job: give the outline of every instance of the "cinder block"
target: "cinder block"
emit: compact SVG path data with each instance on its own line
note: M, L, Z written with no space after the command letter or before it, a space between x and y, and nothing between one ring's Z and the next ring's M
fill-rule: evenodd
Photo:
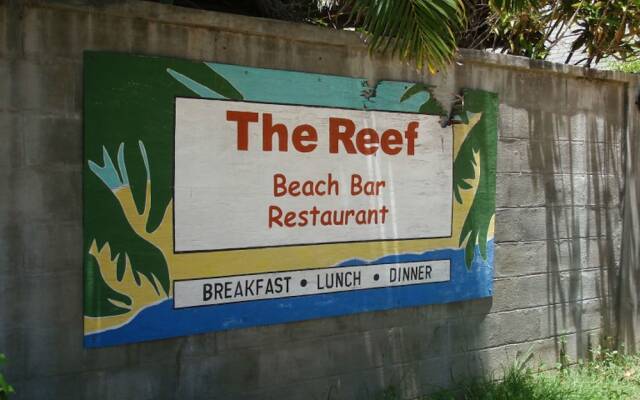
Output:
M567 231L565 225L561 226L562 232L556 232L552 230L547 235L547 226L553 229L551 214L553 210L542 208L529 208L523 209L521 208L496 209L496 230L495 234L496 242L510 241L527 241L538 240L561 239L567 237Z
M25 163L24 158L24 140L20 125L20 118L18 114L5 111L0 111L0 134L2 134L2 140L0 140L0 168L7 170L23 167ZM0 86L0 93L2 89Z
M170 363L174 363L187 357L182 354L182 349L184 348L186 340L185 338L171 338L164 340L157 340L146 342L144 344L132 346L128 353L128 357L134 360L137 365L145 365L150 366Z
M20 394L20 398L29 399L95 399L100 398L156 400L175 399L176 371L176 364L151 367L138 367L134 366L106 371L90 371L80 374L58 375L47 377L40 377L24 381L16 387L16 391Z
M566 80L566 107L571 110L595 113L614 119L622 120L625 100L625 83L619 82L570 78Z
M22 224L30 222L43 221L61 222L66 221L79 221L81 217L81 170L50 171L46 169L34 168L24 168L7 172L0 171L0 181L7 190L0 191L0 215L14 219Z
M520 242L500 243L496 244L495 261L495 277L503 277L518 276L551 272L562 272L572 269L605 268L611 268L619 264L620 234L612 237L604 236L593 238L576 239L548 240L529 242Z
M393 371L389 368L380 367L375 369L361 370L340 376L330 376L305 380L304 382L263 388L232 397L243 400L282 399L287 400L304 399L360 400L372 399L384 388L393 383L397 384L401 379L394 379L398 371Z
M513 107L506 103L501 102L499 108L499 136L501 139L514 138L520 138L529 139L531 134L530 129L530 118L528 109Z
M497 172L502 173L526 173L549 174L610 174L615 175L620 168L620 150L619 145L608 143L578 142L543 140L530 141L521 139L501 139L498 146Z
M12 385L24 379L26 370L25 365L25 350L26 352L23 330L12 326L12 324L3 323L0 327L0 353L4 353L7 359L7 363L3 365L2 372L6 380Z
M328 362L322 375L332 375L347 374L353 371L376 367L383 365L385 361L384 357L387 350L395 344L393 340L387 336L394 328L384 331L380 330L334 336L325 338L328 355Z
M542 365L548 368L557 362L560 350L560 337L554 337L525 343L511 344L487 349L476 352L461 353L443 361L443 368L448 369L449 374L453 379L462 380L466 378L484 376L492 374L498 379L503 371L517 359L522 361L530 350L535 356L529 366L533 368ZM564 336L570 356L573 360L577 359L579 338L584 334L572 334Z
M613 238L620 235L621 222L618 210L613 208L583 207L543 207L538 208L509 208L496 210L496 242L503 242L572 239L584 237L608 237Z
M615 145L619 144L625 128L623 116L621 110L615 111L620 113L620 119L616 118L612 118L612 115L603 114L597 110L590 109L577 112L571 115L567 125L567 129L570 135L571 140L584 140L590 142L607 143L611 145Z
M312 338L360 332L366 329L371 329L380 325L382 318L371 315L364 317L364 324L361 319L362 314L355 315L349 315L332 318L327 318L315 319L287 325L286 336L285 340L303 340ZM365 313L368 314L377 314L375 313Z
M11 95L13 86L17 83L13 82L16 78L13 73L14 67L15 63L10 62L8 59L0 58L0 76L5 77L2 79L0 79L0 110L8 111L11 107Z
M479 357L514 344L522 344L528 347L541 341L563 337L569 337L578 333L599 330L602 325L602 316L599 301L592 300L584 302L571 303L555 307L544 307L490 314L479 324L471 320L466 327L462 325L457 327L458 334L454 343L454 349L447 354L456 358L464 354L474 355ZM494 371L496 366L492 366L487 372ZM513 363L513 357L507 361ZM478 335L473 334L478 331Z
M619 208L604 208L587 206L584 210L583 216L579 222L582 224L581 230L583 237L615 238L621 234L622 222Z
M262 346L271 345L283 344L291 340L290 332L298 328L297 324L294 326L286 324L273 325L236 329L219 333L221 339L219 343L224 343L223 351L234 351L239 349L254 348L258 348ZM317 332L316 336L321 336L321 332ZM306 324L303 321L301 325Z
M507 81L502 81L498 91L501 95L501 101L519 108L525 108L531 110L545 110L555 112L563 112L565 108L563 99L565 95L564 85L567 78L561 75L557 75L534 73L527 71L510 71L498 70L499 76L505 76L511 78ZM495 69L488 66L487 69ZM539 101L539 99L545 99L545 101Z
M621 191L623 185L621 175L607 175L594 174L590 175L587 175L585 183L586 191L585 195L586 199L584 204L602 207L605 208L616 208L620 206L621 200Z
M19 282L20 301L14 301L11 307L12 312L18 314L20 318L8 319L27 329L57 328L61 330L76 331L80 343L82 328L82 277L80 273L73 274L60 274L49 276L26 277ZM76 330L70 330L73 326ZM1 317L0 320L7 320Z
M79 374L89 370L103 370L125 368L133 362L129 354L128 347L120 346L97 349L84 349L81 336L82 319L81 315L75 315L76 321L65 326L31 326L24 329L25 357L25 375L27 379L69 374Z
M267 382L273 384L289 383L305 379L314 376L320 371L324 371L331 370L333 367L330 360L327 342L325 338L320 338L316 339L296 342L291 342L286 346L280 346L260 349L255 351L260 355L257 361L259 376L255 377L260 384L260 386L264 386ZM242 381L237 378L236 385L243 385ZM254 378L246 381L255 382Z
M177 387L178 367L175 363L165 364L152 366L146 365L142 366L130 365L126 367L108 370L108 372L102 372L95 383L99 390L90 387L89 385L93 383L91 380L84 385L86 393L85 398L92 398L101 397L117 399L168 399L175 398L175 388Z
M520 173L516 174L497 174L496 201L496 207L538 207L550 205L582 206L600 204L611 204L612 195L607 198L608 202L600 202L592 196L587 195L587 190L592 187L586 183L592 180L598 185L608 185L608 177L599 175L556 175Z
M322 373L329 375L340 375L376 367L411 363L445 353L448 347L448 332L446 320L437 322L419 323L344 335L333 336L326 338L330 362Z
M39 63L32 61L19 60L13 65L10 82L11 90L10 105L13 109L48 114L58 114L63 116L79 118L82 107L82 68L80 62L60 62Z
M8 38L9 22L8 24L9 19L8 12L9 14L8 8L4 3L0 8L0 57L6 57L9 53Z
M24 147L26 163L30 166L47 167L48 169L69 167L78 169L82 163L82 123L80 119L72 118L44 117L25 118L24 127Z
M25 27L23 41L24 52L27 57L33 59L43 59L43 55L50 59L72 59L80 62L84 50L105 50L127 52L131 51L134 26L139 26L146 23L143 19L138 20L104 13L83 12L78 10L51 9L36 7L27 7L23 23Z
M204 334L194 335L177 339L175 340L184 341L184 346L181 347L180 357L184 359L196 357L208 357L217 355L225 349L224 338L225 332L213 332Z
M0 293L3 293L0 297L0 322L1 320L0 330L14 330L21 327L24 316L23 300L25 291L25 284L22 278L18 273L14 275L4 275L0 281Z
M613 237L604 236L598 238L588 239L584 245L585 253L584 267L589 267L606 269L610 269L618 267L620 262L621 238L620 234Z
M505 311L554 304L559 304L606 297L612 294L608 281L608 271L592 269L585 271L576 270L565 272L559 272L549 271L548 273L528 276L523 276L504 279L499 279L494 282L494 306L492 311Z
M382 358L384 365L392 365L411 362L418 360L430 358L447 353L450 343L450 328L445 320L439 321L432 321L422 324L414 324L400 327L392 328L386 331L383 337L386 337L386 345L382 349Z
M181 360L178 378L174 390L176 398L242 398L241 394L256 389L262 382L265 386L274 385L274 381L261 381L262 370L258 362L259 350L246 350L246 349L224 355L209 357L195 357ZM271 370L272 374L284 374L286 370Z
M24 273L32 276L55 275L73 273L81 273L83 256L82 247L82 228L79 221L72 222L37 222L24 225L21 230L23 247Z
M438 315L438 310L434 308L427 309L422 307L407 307L409 308L396 309L363 313L354 316L359 323L360 329L364 331L389 327L408 325L415 322L430 319Z
M0 281L5 277L12 276L16 277L23 275L24 267L24 256L27 245L24 240L23 231L23 225L16 221L7 220L0 228Z

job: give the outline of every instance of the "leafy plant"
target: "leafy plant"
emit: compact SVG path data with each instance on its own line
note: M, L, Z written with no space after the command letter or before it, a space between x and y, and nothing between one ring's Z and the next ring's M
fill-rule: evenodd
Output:
M432 73L452 61L457 50L455 33L464 25L465 17L462 0L343 0L343 5L350 10L350 15L355 18L356 22L369 39L369 47L371 51L389 52L403 60L414 59L419 69L425 64Z
M588 66L607 58L613 58L624 61L632 59L640 53L640 3L636 0L379 0L275 0L250 2L249 6L244 2L219 2L208 0L169 0L174 4L191 7L309 23L341 29L356 29L367 36L370 51L387 51L403 60L414 59L419 69L425 64L432 72L452 62L458 48L493 49L503 52L538 59L546 59L553 48L569 43L571 47L565 61Z
M453 400L457 399L472 400L588 400L619 399L632 400L640 398L640 356L623 355L615 351L603 351L598 359L589 363L579 363L570 368L556 370L537 372L527 365L531 359L531 351L526 358L520 358L504 369L500 380L492 376L477 378L457 383L452 389L440 391L423 398L425 400Z
M627 61L612 61L607 64L607 69L609 69L629 73L640 73L640 56L635 58Z
M7 400L9 395L15 393L15 392L12 386L7 383L2 373L0 373L0 400ZM6 362L6 358L4 354L0 353L0 366L4 365Z

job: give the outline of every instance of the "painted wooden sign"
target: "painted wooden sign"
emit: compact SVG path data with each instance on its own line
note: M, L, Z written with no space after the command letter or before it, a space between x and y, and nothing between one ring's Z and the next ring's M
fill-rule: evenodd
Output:
M497 96L481 91L464 91L464 102L448 117L424 84L382 81L372 91L362 79L89 51L85 56L84 171L85 346L97 347L213 331L484 297L492 294Z

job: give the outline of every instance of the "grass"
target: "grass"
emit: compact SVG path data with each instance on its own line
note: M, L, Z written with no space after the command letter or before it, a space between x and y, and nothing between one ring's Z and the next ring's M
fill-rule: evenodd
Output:
M524 361L517 361L503 371L503 379L495 380L488 377L460 383L454 389L441 391L427 396L422 400L595 400L640 399L640 355L625 355L616 351L604 352L596 349L593 353L593 361L586 363L581 362L569 367L564 362L550 371L536 371L526 365L532 357L531 353ZM390 387L378 395L375 400L395 400L401 398L396 389Z

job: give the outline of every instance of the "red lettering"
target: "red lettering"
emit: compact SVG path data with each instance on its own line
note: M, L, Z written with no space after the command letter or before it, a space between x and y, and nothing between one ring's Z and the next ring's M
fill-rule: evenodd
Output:
M307 124L303 124L298 126L293 130L292 137L292 141L294 148L298 151L302 153L307 153L313 151L317 146L316 142L318 137L316 129L312 126ZM312 143L306 143L308 142L314 142Z
M263 113L263 151L272 151L273 145L273 137L276 133L278 137L278 150L282 152L287 152L287 147L288 133L287 128L284 124L278 123L273 126L272 119L272 113Z
M371 155L377 152L378 148L379 136L375 129L369 128L364 128L358 132L356 139L356 145L360 153L366 155Z
M231 111L227 111L226 116L227 121L233 121L237 123L237 149L243 151L248 151L248 127L250 122L258 122L258 113L252 112Z
M285 222L284 222L287 227L293 227L297 224L295 220L296 218L296 213L292 211L290 211L285 214Z
M396 155L402 151L402 144L403 140L402 135L398 130L392 129L387 129L382 135L381 143L381 147L384 153L391 155Z
M275 197L280 197L284 196L287 192L286 185L286 178L285 174L277 173L273 175L274 183L273 188L273 192Z
M349 119L331 117L333 118L329 118L329 152L333 154L338 153L339 149L339 143L341 141L347 153L355 154L356 150L352 141L352 137L355 131L355 123Z
M356 195L360 194L362 191L361 183L362 181L362 177L358 174L352 174L350 188L351 186L351 195L355 196Z
M405 132L405 137L407 140L407 155L414 155L415 151L415 140L418 134L417 129L420 123L413 121L408 124L407 129Z
M269 209L268 228L272 228L274 224L279 226L282 227L283 225L280 219L282 216L282 210L278 207L274 205L269 205Z

